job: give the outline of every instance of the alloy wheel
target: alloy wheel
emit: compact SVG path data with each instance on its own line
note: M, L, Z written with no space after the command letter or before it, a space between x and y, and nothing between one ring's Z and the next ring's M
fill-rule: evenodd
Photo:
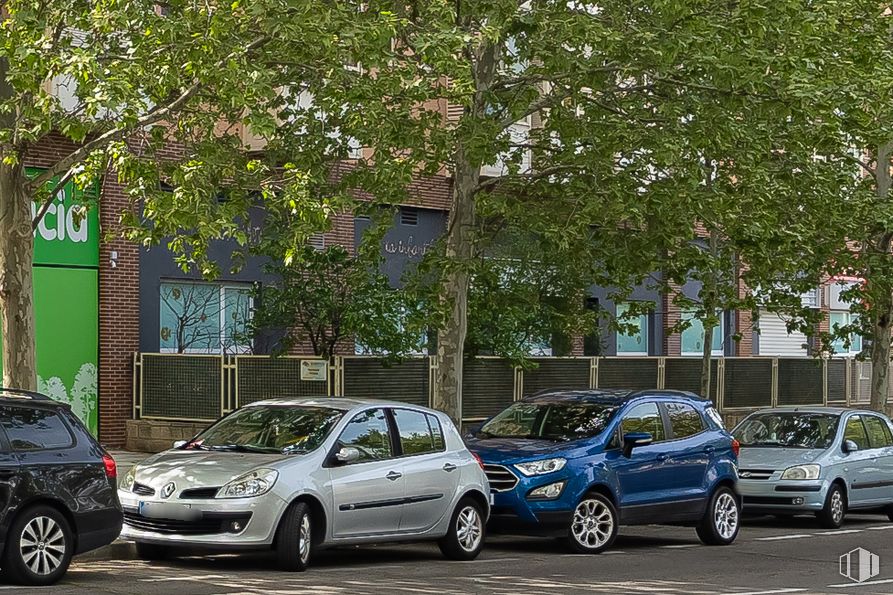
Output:
M611 511L602 501L591 499L580 502L575 510L572 525L572 533L576 541L582 546L593 549L602 547L607 543L613 533L614 527L614 519Z
M730 493L725 492L720 494L716 501L714 508L714 523L718 534L724 539L730 539L735 533L737 529L739 521L739 513L737 504L734 498Z
M301 518L299 536L299 555L302 563L306 564L309 558L312 540L312 537L309 514L306 514Z
M65 556L66 546L64 532L57 522L48 516L37 516L27 523L20 538L20 553L25 564L33 573L40 575L49 575L56 571L62 564Z
M844 513L844 509L843 498L840 490L835 490L832 494L830 504L832 518L835 524L839 524L842 520Z
M481 517L476 508L472 506L466 506L460 512L457 518L456 529L458 542L462 549L468 552L473 552L479 546L483 533L483 529Z

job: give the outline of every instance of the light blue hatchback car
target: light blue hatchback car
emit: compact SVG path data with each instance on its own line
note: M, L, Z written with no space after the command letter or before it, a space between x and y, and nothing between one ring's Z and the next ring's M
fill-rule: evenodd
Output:
M750 415L734 428L733 434L740 444L738 489L743 498L744 513L787 515L814 513L823 527L836 528L841 526L848 511L883 512L893 520L893 423L885 416L874 411L819 407L763 409Z

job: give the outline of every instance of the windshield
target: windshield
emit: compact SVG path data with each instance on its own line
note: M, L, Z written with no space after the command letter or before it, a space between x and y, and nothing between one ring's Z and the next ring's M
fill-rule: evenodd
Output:
M837 431L840 415L833 414L792 412L770 412L753 415L740 424L733 432L734 437L744 446L777 447L815 449L825 449L831 446Z
M567 441L596 436L604 430L617 408L613 405L594 403L568 402L519 402L512 405L493 418L480 429L477 437L486 438L531 438L558 441Z
M342 415L343 411L325 407L310 407L277 405L247 407L237 411L222 420L185 445L185 449L228 450L241 452L304 453L318 448Z

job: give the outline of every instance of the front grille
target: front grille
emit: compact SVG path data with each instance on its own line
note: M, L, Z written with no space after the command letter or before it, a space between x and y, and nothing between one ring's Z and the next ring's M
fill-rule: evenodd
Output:
M151 496L155 494L155 490L149 486L139 483L135 482L130 490L135 494L146 496Z
M196 535L207 535L234 532L229 530L230 524L234 521L238 521L243 529L251 518L251 513L205 513L202 519L191 521L142 517L134 510L124 509L124 524L139 530L163 534Z
M179 498L184 499L210 499L215 497L220 488L218 485L213 487L193 488L184 490L180 493Z
M499 465L484 464L484 470L489 482L492 491L503 492L512 490L518 484L518 478L506 467Z
M740 479L761 480L769 479L774 472L772 469L740 469L738 474Z

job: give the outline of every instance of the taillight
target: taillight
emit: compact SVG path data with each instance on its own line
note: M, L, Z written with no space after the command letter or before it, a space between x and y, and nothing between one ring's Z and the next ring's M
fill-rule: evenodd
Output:
M740 448L740 444L738 440L737 439L733 439L732 444L731 443L732 450L737 459L738 455L739 457Z
M112 457L108 454L104 453L102 457L106 475L110 479L115 479L117 476L117 468L116 463Z
M484 464L481 458L475 453L471 453L474 458L477 462L483 471L484 467Z

